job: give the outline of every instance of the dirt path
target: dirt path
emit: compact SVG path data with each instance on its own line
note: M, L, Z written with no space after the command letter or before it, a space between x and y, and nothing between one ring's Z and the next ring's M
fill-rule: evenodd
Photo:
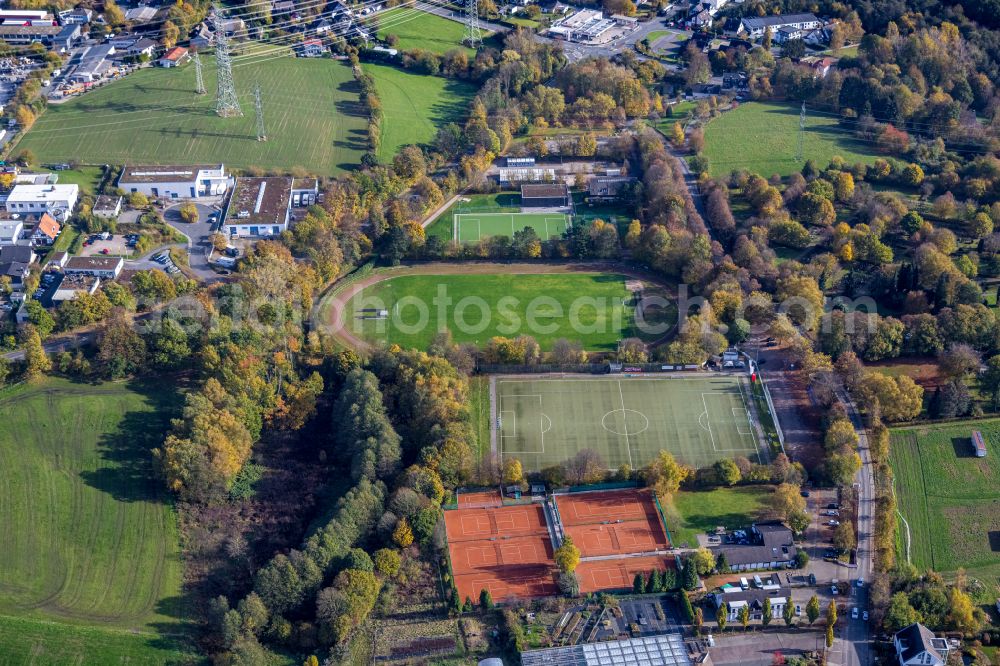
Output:
M318 299L312 315L312 330L321 331L332 335L348 346L359 351L373 350L373 345L359 337L345 325L345 308L353 297L368 287L391 278L409 275L525 274L550 274L612 272L666 286L663 280L652 275L618 263L599 262L547 263L521 263L473 262L451 263L432 263L405 265L377 270L370 275L349 284L337 283Z
M462 195L454 195L443 203L433 211L421 222L421 226L425 229L435 220L456 202L460 199Z

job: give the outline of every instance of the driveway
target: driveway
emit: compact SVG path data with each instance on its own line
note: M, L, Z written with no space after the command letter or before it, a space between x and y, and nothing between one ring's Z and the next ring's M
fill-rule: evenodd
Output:
M773 662L775 653L779 651L785 656L798 656L821 649L824 644L824 636L822 632L814 630L794 629L743 632L737 623L737 629L728 629L726 633L713 635L715 646L710 651L713 663L717 666L770 666ZM817 626L823 625L818 621Z
M220 277L209 265L208 256L211 250L210 236L214 230L214 225L208 222L208 217L215 212L221 214L217 205L211 205L200 203L195 203L199 216L198 222L188 223L181 219L179 211L182 204L176 204L167 208L164 212L164 221L187 238L190 269L201 281L210 282L217 281Z

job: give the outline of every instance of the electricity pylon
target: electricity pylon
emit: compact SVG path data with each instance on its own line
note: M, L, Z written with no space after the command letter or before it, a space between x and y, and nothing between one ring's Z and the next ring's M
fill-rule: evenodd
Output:
M800 122L798 140L798 147L796 157L796 161L800 163L803 159L804 137L806 117L806 108L805 103L803 100L800 113Z
M206 89L204 85L202 65L198 52L195 52L193 58L195 67L196 83L196 93L200 95L206 93Z
M465 21L466 27L464 41L472 48L478 48L482 43L482 31L479 22L479 13L478 0L466 0L466 14Z
M254 85L253 93L256 122L257 141L267 141L267 137L264 124L262 100L259 82Z
M232 65L228 42L226 37L221 9L217 5L214 22L218 76L216 114L222 117L234 117L243 115L237 96L232 71Z

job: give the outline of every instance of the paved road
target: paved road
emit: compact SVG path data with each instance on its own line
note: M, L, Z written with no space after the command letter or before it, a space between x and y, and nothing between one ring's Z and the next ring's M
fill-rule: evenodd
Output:
M851 602L863 610L869 608L868 586L871 582L874 570L873 557L873 541L875 498L873 468L866 431L857 408L844 389L840 388L837 392L838 398L844 406L859 438L858 451L862 461L862 466L855 478L855 486L858 491L857 562L857 576L865 581L864 587L852 586ZM871 662L870 623L850 619L849 613L846 620L847 626L835 643L833 652L840 648L840 655L831 654L829 662L832 666L869 666Z
M189 266L193 274L200 280L204 282L216 282L221 278L209 265L208 256L211 250L210 236L214 225L208 222L208 218L211 214L220 212L218 205L196 204L200 219L194 223L187 223L181 220L179 214L179 209L182 204L169 207L164 211L164 220L174 229L183 235L187 240L187 247L189 255Z

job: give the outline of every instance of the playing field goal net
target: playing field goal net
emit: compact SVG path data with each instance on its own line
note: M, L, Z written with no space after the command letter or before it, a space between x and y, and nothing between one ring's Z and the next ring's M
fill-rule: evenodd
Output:
M541 240L549 240L561 237L571 225L571 218L568 214L555 212L524 213L502 212L487 212L467 212L454 214L453 235L455 241L461 243L473 243L492 236L502 236L513 237L515 233L529 227L533 229Z

